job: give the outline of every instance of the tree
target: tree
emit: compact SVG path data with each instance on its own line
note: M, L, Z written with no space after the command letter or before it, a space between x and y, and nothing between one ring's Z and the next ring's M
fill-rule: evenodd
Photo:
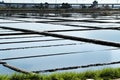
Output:
M98 1L95 0L95 2L94 0L92 6L95 7L99 6L98 5Z
M46 1L45 4L45 8L49 8L49 5Z
M40 3L40 4L39 8L42 9L43 7L43 3Z
M66 9L71 8L71 5L67 3L62 3L61 9L62 8Z

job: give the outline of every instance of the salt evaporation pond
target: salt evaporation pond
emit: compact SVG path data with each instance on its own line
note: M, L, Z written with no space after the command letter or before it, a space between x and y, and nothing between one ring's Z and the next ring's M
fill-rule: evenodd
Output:
M64 67L77 66L90 64L99 63L105 63L117 61L120 61L119 55L120 49L113 47L99 45L88 43L77 41L70 40L64 39L48 36L39 35L35 34L28 34L26 35L10 35L0 36L0 59L12 58L16 57L31 56L40 55L51 54L55 54L59 53L63 54L65 53L69 53L73 52L73 54L62 55L58 56L40 57L34 58L6 60L7 63L16 67L29 71L34 71L48 69L59 68ZM0 26L4 26L7 27L24 29L38 31L47 31L62 30L83 29L85 30L84 31L77 31L53 32L51 33L66 35L78 37L82 37L84 38L101 40L113 42L118 43L120 43L119 40L120 42L119 34L120 34L119 30L107 30L103 29L99 30L86 30L84 29L89 29L91 28L81 27L67 26L63 25L65 22L61 22L60 21L61 25L56 25L58 22L55 22L51 24L51 22L45 23L37 23L33 22L32 23L32 18L28 18L24 19L22 18L18 18L10 19L10 17L8 21L12 21L19 20L20 23L17 22L6 24L5 23L0 24ZM103 24L98 23L78 22L67 22L65 23L70 24L77 24L78 23L78 25L82 24L84 26L89 26L108 27L119 27L119 24L117 23L107 23ZM114 65L98 67L92 67L84 69L70 70L68 71L81 71L90 70L101 69L107 67L119 67L120 65L118 64L119 65ZM0 74L10 74L16 72L14 71L13 71L0 65ZM21 33L23 32L9 30L3 29L0 28L0 34L11 33L6 31L11 31L14 33ZM37 21L41 21L44 19L35 19L37 18L33 19L33 20ZM51 19L46 18L44 20L48 21ZM3 20L4 23L4 20L2 19L0 19L0 23ZM24 20L30 22L23 22ZM82 18L86 20L87 18L86 18ZM58 16L57 19L59 19ZM75 19L75 17L72 18ZM90 18L88 18L88 19L92 19Z
M75 25L73 26L77 25L78 28L78 26L82 26L86 27L87 26L92 27L105 28L114 27L112 28L116 27L120 27L120 24L118 23L103 23L89 22L83 22L77 21L79 22L61 22L63 23L59 22L50 22L53 24L66 25Z
M79 31L65 32L55 32L58 34L67 35L71 36L80 37L91 39L102 40L107 41L116 42L120 43L120 37L118 37L120 33L120 31L116 30L92 30L88 31Z

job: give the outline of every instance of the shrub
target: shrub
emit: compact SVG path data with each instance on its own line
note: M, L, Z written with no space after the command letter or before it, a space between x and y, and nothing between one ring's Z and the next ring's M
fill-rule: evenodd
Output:
M0 80L9 80L9 77L6 75L0 75Z
M100 77L104 79L112 79L119 78L120 76L120 71L117 69L109 68L108 68L101 70L101 73L99 74L99 78Z

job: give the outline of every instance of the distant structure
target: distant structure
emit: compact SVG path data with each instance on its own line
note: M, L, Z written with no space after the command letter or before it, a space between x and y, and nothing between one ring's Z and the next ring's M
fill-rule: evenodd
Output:
M29 9L57 9L55 8L60 9L89 9L87 8L95 9L99 8L104 9L120 9L120 4L117 3L117 4L112 3L108 4L109 3L105 4L98 4L98 1L96 0L92 1L94 2L90 4L84 4L86 3L82 4L75 3L77 4L73 3L74 4L68 3L56 3L58 4L54 3L46 3L48 2L42 3L8 3L4 2L4 0L3 0L1 1L0 2L0 9L9 9L7 8L14 9L20 9L18 8L23 9L23 8L26 9L24 8Z
M89 8L98 8L98 1L94 0L92 4Z
M2 1L4 0L0 1L0 3L4 3L4 1Z

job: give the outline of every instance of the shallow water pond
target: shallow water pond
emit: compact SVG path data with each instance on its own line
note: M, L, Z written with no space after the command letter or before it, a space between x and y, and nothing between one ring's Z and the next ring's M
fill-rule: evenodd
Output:
M91 64L102 63L106 63L120 61L119 55L120 50L119 48L107 46L97 45L95 44L76 41L65 39L49 36L40 35L36 34L27 34L23 35L8 35L0 36L0 60L7 62L9 64L22 69L29 71L34 71L48 69L60 68L65 67L78 66ZM53 17L35 18L36 17L28 18L10 18L0 19L1 24L0 25L1 26L7 27L24 29L37 31L41 32L48 31L57 31L55 32L49 32L51 33L65 35L79 37L90 39L93 39L107 41L118 43L120 42L120 37L119 39L120 32L119 30L107 29L98 29L83 27L84 26L91 26L104 28L113 27L120 27L119 23L112 23L115 22L120 22L114 18L110 17L100 18L96 19L89 17L81 17L76 18L76 16L72 17L67 17L69 18L63 17ZM83 69L69 70L67 71L81 71L90 70L101 69L107 67L119 67L120 65L116 64L117 65L113 65L98 67L92 67ZM102 21L106 22L109 21L109 23L98 23L92 22L94 23L86 22L82 22L78 21L70 22L60 21L64 19L65 20L85 20ZM16 72L11 70L0 65L0 74L10 74ZM16 31L5 29L0 28L0 34L20 33L24 33L20 31ZM37 21L53 21L55 22L38 23L34 22ZM77 26L65 26L64 24L75 25L79 25ZM44 55L52 55L50 56L42 56ZM6 24L5 22L11 22ZM23 57L20 60L19 57ZM89 29L93 29L94 30L87 30ZM23 22L25 21L30 21L28 22ZM78 26L82 26L82 27L78 27ZM32 56L29 58L27 57ZM62 31L65 30L67 31ZM60 55L55 55L58 54Z

